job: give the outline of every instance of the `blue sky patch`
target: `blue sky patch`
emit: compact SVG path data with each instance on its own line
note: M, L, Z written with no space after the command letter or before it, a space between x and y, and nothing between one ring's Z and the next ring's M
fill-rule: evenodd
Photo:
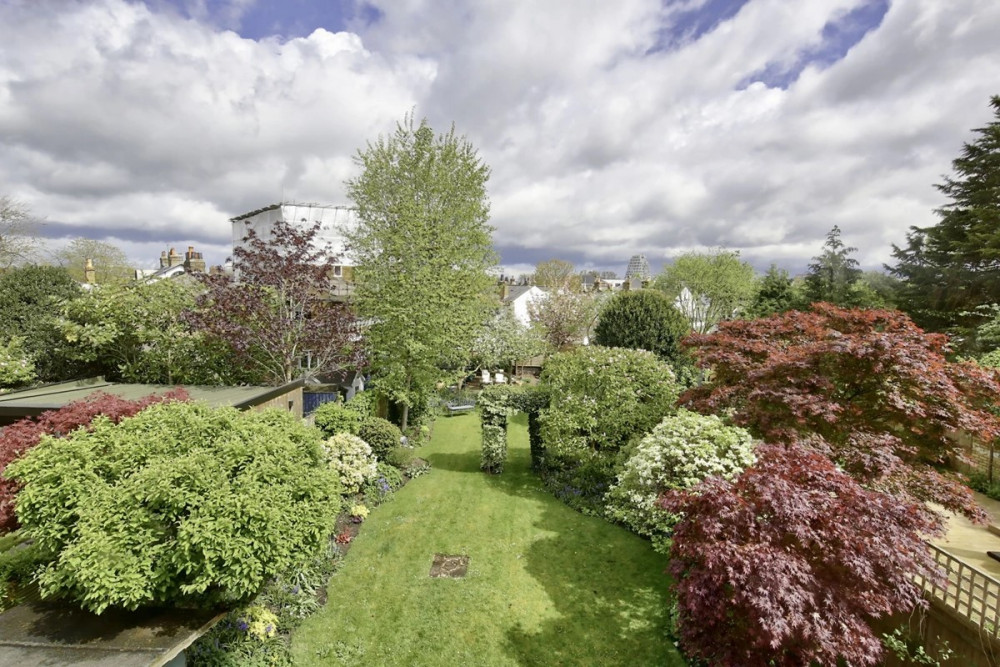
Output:
M784 89L792 84L806 67L812 64L825 68L840 60L867 34L880 25L889 7L889 0L872 0L861 5L825 25L822 30L820 43L799 53L794 61L790 63L770 62L763 68L745 78L736 88L743 89L755 82L762 82L768 86Z
M148 3L154 7L158 4L172 8L183 16L207 22L216 27L233 30L245 38L257 40L275 36L284 40L307 36L319 27L332 32L347 30L358 23L369 24L378 20L381 14L378 9L364 1L354 0L256 0L241 10L238 3L231 0L206 0L202 3L194 0L159 0L159 3Z
M696 41L702 36L711 32L722 23L734 17L749 0L707 0L699 7L680 12L672 17L672 22L660 30L656 45L650 52L667 51L686 43Z

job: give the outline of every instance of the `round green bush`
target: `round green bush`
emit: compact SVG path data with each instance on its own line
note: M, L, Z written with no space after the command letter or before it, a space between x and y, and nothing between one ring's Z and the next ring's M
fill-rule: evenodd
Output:
M378 460L383 461L387 460L394 448L400 446L402 434L399 428L387 420L376 417L370 417L363 420L358 431L359 437L369 444Z
M358 435L361 424L364 418L362 413L346 405L338 400L320 405L314 413L314 424L328 437L343 433Z
M103 416L92 421L92 431L78 430L61 439L46 437L5 471L24 485L16 507L24 535L35 542L46 563L37 577L42 597L68 597L97 614L110 606L130 609L153 605L230 603L251 598L274 576L286 571L325 545L341 506L341 488L337 475L325 464L318 433L285 411L241 412L231 408L212 409L203 404L176 402L154 405L116 425Z
M607 516L624 523L639 534L653 538L655 543L670 533L676 518L656 504L660 495L667 490L691 488L710 475L730 479L755 462L754 445L751 435L745 429L725 425L717 416L704 416L681 408L676 414L667 417L640 441L620 472L618 481L605 496Z
M1000 368L1000 350L994 350L980 356L978 360L980 365L992 368Z
M541 379L543 388L548 392L549 404L540 414L541 436L548 454L576 459L591 453L614 454L627 444L632 438L650 431L665 415L673 412L678 393L674 374L669 365L650 352L641 350L587 346L554 355L547 360Z
M674 305L671 299L658 290L639 290L618 293L608 301L601 311L593 339L598 344L604 346L647 350L672 364L684 356L679 343L692 329L687 319Z
M360 391L347 401L345 406L359 413L364 417L371 416L376 416L377 404L377 398L374 391Z

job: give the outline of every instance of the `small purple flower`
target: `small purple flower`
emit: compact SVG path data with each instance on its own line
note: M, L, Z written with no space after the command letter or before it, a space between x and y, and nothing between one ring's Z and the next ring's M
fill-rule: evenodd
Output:
M296 585L292 587L291 592L294 596L299 594L301 589L298 585Z
M237 626L240 631L247 631L249 628L249 623L243 619L238 619Z
M272 624L268 624L265 628L265 634L269 635L274 632L274 627Z

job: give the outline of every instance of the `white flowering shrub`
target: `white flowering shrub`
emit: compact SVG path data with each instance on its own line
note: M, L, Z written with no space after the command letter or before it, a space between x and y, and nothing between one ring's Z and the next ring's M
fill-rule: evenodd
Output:
M330 467L339 474L345 494L353 494L358 493L363 485L378 474L376 458L370 446L363 439L348 433L340 433L329 438L325 443L324 448Z
M705 416L682 409L675 414L667 417L641 440L606 497L606 511L611 518L622 522L639 534L651 537L656 544L669 534L676 518L656 504L661 492L673 489L684 489L694 486L707 477L716 476L731 479L755 462L754 446L751 435L745 429L725 425L717 416Z

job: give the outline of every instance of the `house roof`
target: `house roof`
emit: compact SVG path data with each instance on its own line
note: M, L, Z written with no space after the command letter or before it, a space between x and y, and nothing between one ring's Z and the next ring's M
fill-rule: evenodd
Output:
M113 383L99 377L47 385L16 392L0 395L0 423L29 416L37 416L46 411L60 408L72 402L85 398L96 391L103 392L131 400L139 399L152 394L161 394L180 386L168 385ZM268 401L303 385L303 381L299 380L280 387L254 386L182 386L193 400L205 402L214 407L231 406L240 409L246 409Z
M503 298L503 302L506 303L513 302L531 290L533 286L527 285L521 286L511 286L508 291L507 295Z
M304 202L300 203L296 202L279 202L230 218L230 222L235 222L249 218L264 212L277 209L286 206L298 206L316 208L333 208L348 209L353 207L341 205L321 204Z

